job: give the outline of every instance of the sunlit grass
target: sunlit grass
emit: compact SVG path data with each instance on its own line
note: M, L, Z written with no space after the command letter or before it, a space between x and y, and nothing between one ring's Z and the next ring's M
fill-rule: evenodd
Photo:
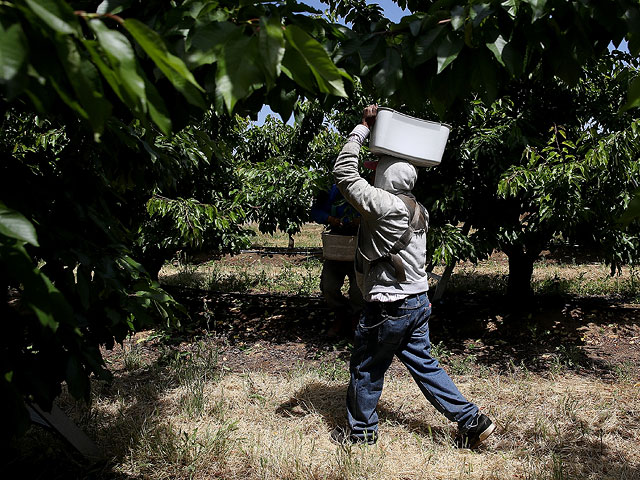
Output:
M306 252L302 255L288 255L270 252L261 256L256 254L245 262L239 261L239 257L228 257L199 264L178 263L165 265L161 272L161 280L167 284L191 286L218 291L229 292L301 294L319 293L319 278L322 266L321 259ZM534 265L532 288L536 294L551 294L587 296L617 295L632 300L640 298L640 273L637 269L625 267L620 275L611 276L609 268L603 264L558 263L541 260ZM498 294L506 291L508 276L508 262L506 256L498 253L489 259L477 263L461 262L457 265L447 287L448 292L472 291ZM297 248L320 248L322 225L309 223L303 226L302 231L295 236ZM254 246L259 247L287 247L288 236L280 232L274 235L256 234ZM435 266L434 273L441 274L445 266Z
M90 415L82 417L81 422L113 460L113 472L134 478L171 479L399 479L547 479L562 478L635 480L640 467L638 416L640 409L640 393L634 385L625 381L615 384L576 375L565 369L556 374L540 375L518 366L503 372L466 366L461 374L451 373L460 390L496 421L499 428L481 449L473 452L452 447L455 426L428 404L409 375L397 367L387 379L380 402L380 440L376 446L339 447L329 441L329 431L343 421L348 368L346 360L314 365L299 363L276 373L251 370L226 372L223 358L206 354L207 350L216 351L215 343L204 343L185 354L167 352L147 369L146 388L142 390L128 371L120 370L110 390L94 394ZM192 382L200 382L199 407L195 413L185 405L185 397L193 396ZM210 372L195 379L192 372Z
M301 231L293 235L294 243L294 248L317 248L322 246L321 235L324 228L322 224L308 223L302 226ZM275 247L284 248L289 246L289 235L279 230L272 234L266 234L260 233L257 224L250 224L249 228L257 234L253 238L253 247Z

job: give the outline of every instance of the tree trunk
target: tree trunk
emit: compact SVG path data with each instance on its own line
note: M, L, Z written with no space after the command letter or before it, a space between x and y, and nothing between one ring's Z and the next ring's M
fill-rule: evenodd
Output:
M517 246L504 251L509 257L509 272L507 292L510 301L515 305L528 303L532 299L533 295L531 284L534 260L538 255L533 255L524 251L523 247Z
M289 234L289 239L288 248L293 250L295 243L293 235Z

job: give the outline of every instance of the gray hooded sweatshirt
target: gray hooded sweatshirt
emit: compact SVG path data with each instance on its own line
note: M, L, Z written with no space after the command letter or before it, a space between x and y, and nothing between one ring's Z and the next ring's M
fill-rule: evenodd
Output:
M363 260L363 275L356 275L365 300L393 301L414 294L425 292L429 289L425 268L426 258L426 230L415 231L408 246L398 253L404 265L407 280L401 283L397 281L393 266L388 262L379 262L371 264L370 261L387 255L395 243L407 229L410 221L408 208L396 194L400 193L409 194L413 188L417 179L417 168L406 161L392 157L383 157L379 160L373 186L360 176L358 170L358 159L361 145L369 132L365 126L359 125L349 136L346 144L337 158L333 171L336 184L346 200L358 210L362 217L359 234L359 243Z

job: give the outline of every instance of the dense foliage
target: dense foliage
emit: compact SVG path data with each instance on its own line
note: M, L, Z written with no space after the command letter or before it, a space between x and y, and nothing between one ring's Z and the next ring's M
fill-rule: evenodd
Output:
M244 234L238 225L246 218L246 201L259 201L241 194L241 172L234 167L234 138L244 130L235 128L235 113L254 116L264 104L288 119L301 98L317 99L324 109L353 92L354 77L373 98L389 98L389 105L417 110L427 102L444 118L453 112L452 104L475 94L488 105L518 78L548 81L557 76L570 85L577 85L585 60L606 53L609 42L627 38L632 54L640 49L640 8L635 0L596 2L553 0L492 1L484 3L447 0L436 2L397 1L414 12L395 25L361 0L330 2L335 14L345 16L351 26L328 22L303 4L291 0L279 3L190 0L124 0L118 1L8 0L0 2L0 145L3 159L0 168L0 308L7 327L0 351L2 395L12 406L5 414L13 423L3 431L10 436L25 420L24 399L48 407L65 380L74 396L88 396L89 374L106 374L97 346L122 340L129 331L156 320L175 321L176 306L136 259L143 261L153 273L162 249L178 248L173 232L195 245L239 247ZM632 82L627 105L635 106L640 100L638 81ZM293 167L285 172L305 174Z
M293 247L292 235L298 232L303 224L309 221L309 211L315 196L321 190L326 190L332 181L330 173L334 161L342 145L342 137L328 126L323 112L316 103L307 102L299 105L295 124L289 125L269 116L263 126L255 126L247 131L239 154L242 159L241 173L246 186L246 195L252 208L247 218L256 221L261 232L266 233L274 233L278 229L290 235L290 247Z
M587 62L580 82L574 88L559 80L553 82L536 80L514 82L505 96L489 106L474 100L459 113L463 122L456 122L444 165L426 174L423 182L426 202L431 207L433 222L465 226L470 245L460 244L450 250L450 256L473 260L486 257L494 250L503 251L509 256L509 294L517 303L529 294L533 263L551 243L584 247L609 263L615 272L621 265L637 262L639 249L637 224L625 229L619 220L637 188L639 143L636 133L638 120L631 111L618 113L625 101L626 87L638 76L633 57L616 51L598 61Z

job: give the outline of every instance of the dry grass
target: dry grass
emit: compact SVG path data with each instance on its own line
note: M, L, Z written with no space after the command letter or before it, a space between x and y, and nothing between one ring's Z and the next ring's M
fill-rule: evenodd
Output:
M294 235L294 246L298 248L321 247L321 236L324 226L316 223L308 223L303 226L300 232ZM272 235L264 234L260 233L257 224L253 223L248 227L256 233L253 243L253 247L277 247L284 248L289 246L289 236L285 233L278 230Z
M376 446L339 447L329 441L329 432L336 424L343 424L347 365L313 368L302 365L282 373L249 372L212 375L209 361L195 356L177 363L165 362L163 367L144 367L145 381L123 370L108 394L96 395L85 427L95 435L99 444L113 457L113 473L135 478L170 479L399 479L635 479L640 478L640 390L630 383L611 384L565 372L544 377L522 370L453 376L460 389L498 422L500 428L484 447L475 452L454 449L450 443L456 429L425 401L410 377L403 373L388 376L379 407L381 439ZM192 381L202 384L202 408L196 411L185 407L185 397L193 396ZM209 371L209 375L184 376L190 362L199 367L193 371ZM215 371L224 372L223 358Z
M319 294L319 279L322 266L320 259L312 257L278 255L262 256L253 254L246 257L226 257L196 265L179 263L165 265L160 273L161 282L172 285L183 285L219 291L302 294ZM559 263L542 260L534 265L532 288L536 294L568 294L582 296L617 295L634 301L640 299L640 275L637 269L624 267L620 275L611 276L609 268L603 264L589 264ZM495 254L489 259L477 263L461 262L457 265L447 287L448 291L469 291L505 293L508 276L508 260L503 254ZM318 248L320 244L321 225L307 224L296 237L296 246ZM289 238L280 232L275 235L257 235L255 246L268 247L286 247ZM433 273L442 274L445 266L436 266Z
M499 429L479 451L457 450L450 444L456 429L425 400L416 386L402 368L391 367L379 406L381 439L376 446L339 447L328 441L331 428L344 422L348 364L335 360L320 365L300 363L276 373L258 370L230 371L212 339L193 348L161 351L159 359L151 360L132 348L123 351L112 385L96 384L90 408L63 398L61 405L95 439L110 460L108 469L91 478L163 479L292 479L400 479L512 479L543 480L588 479L634 480L640 478L640 394L637 365L622 365L616 381L602 381L594 375L580 376L560 363L545 374L533 373L522 366L503 371L445 354L446 346L436 345L461 391L498 422ZM282 263L254 258L250 264L224 261L164 268L164 279L218 290L316 293L321 264L314 260ZM586 295L615 293L638 296L636 272L627 269L622 276L610 278L605 266L539 263L534 274L534 288L539 292L577 293ZM476 265L465 263L458 265L449 288L500 290L506 281L507 263L498 256ZM303 241L296 238L296 246L318 246L320 225ZM287 246L287 236L260 240L260 246Z

